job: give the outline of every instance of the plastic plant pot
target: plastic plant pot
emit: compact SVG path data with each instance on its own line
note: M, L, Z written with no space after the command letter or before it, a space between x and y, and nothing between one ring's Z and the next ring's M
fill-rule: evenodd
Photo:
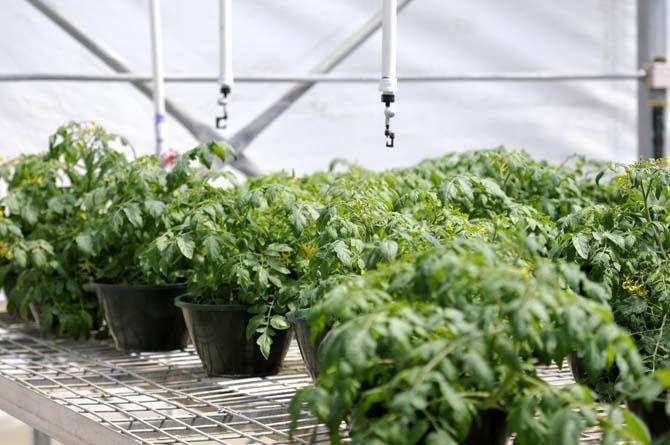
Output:
M295 335L303 360L312 379L315 380L318 378L320 366L318 355L318 349L322 341L331 330L330 325L317 335L314 341L312 341L311 334L311 326L307 320L308 310L299 310L291 312L286 315L293 327Z
M469 434L465 443L467 445L481 445L485 444L496 445L506 445L508 436L506 429L506 413L499 410L491 409L479 413L478 417L473 423Z
M579 384L584 384L588 383L587 371L586 371L583 360L577 353L570 353L567 357L567 361L572 374L575 381Z
M647 406L638 401L627 400L627 404L630 410L638 416L647 426L653 440L655 441L662 438L666 439L670 439L670 418L666 413L665 407L666 403L665 399L659 399L652 402L651 406Z
M603 371L600 375L594 376L590 376L585 364L584 359L577 353L573 352L567 356L567 361L574 379L575 379L576 383L584 385L597 392L604 390L607 385L611 385L615 383L619 376L619 371L616 365L613 366L608 370Z
M278 373L290 345L292 334L291 330L278 331L273 338L273 343L267 361L262 355L259 347L256 343L259 333L247 339L246 332L247 324L253 315L248 312L249 306L241 305L219 305L197 304L187 302L180 298L176 298L175 305L181 308L191 337L207 375L211 377L259 377L273 375Z
M166 351L183 349L187 346L188 334L182 315L178 309L174 307L174 299L186 292L186 286L182 284L168 285L121 285L94 283L94 287L103 310L108 327L117 349L121 351Z

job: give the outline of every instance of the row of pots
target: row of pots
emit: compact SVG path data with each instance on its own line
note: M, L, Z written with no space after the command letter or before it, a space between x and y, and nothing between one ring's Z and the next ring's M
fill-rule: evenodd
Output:
M245 377L272 375L278 373L293 336L291 330L277 332L270 355L267 361L261 354L254 338L246 339L246 327L250 317L247 305L214 305L194 304L183 301L182 297L186 290L184 285L170 285L150 286L95 284L97 294L104 311L106 320L117 349L128 351L162 351L182 349L186 346L189 334L208 376ZM305 365L312 379L316 380L319 374L318 347L330 330L326 329L312 341L311 328L307 319L307 311L295 311L286 315L292 325ZM507 438L505 412L490 410L480 414L466 441L466 445L478 445L484 443L495 445L505 445Z
M118 285L95 283L94 285L100 303L103 308L108 327L117 349L124 351L166 351L184 349L190 336L208 376L243 377L252 377L272 375L278 373L291 341L291 330L277 332L269 358L265 360L256 344L256 338L246 339L246 327L251 316L246 305L216 305L194 304L182 300L186 290L186 285Z
M243 305L210 305L189 303L183 300L186 289L186 285L117 285L96 283L94 286L116 348L123 351L166 351L184 349L190 336L208 376L239 377L257 377L278 374L294 332L307 370L315 381L319 374L318 347L330 330L323 330L312 342L310 325L307 320L307 311L295 311L287 315L293 330L279 331L275 337L269 358L265 360L256 344L256 337L247 340L246 327L252 315L248 313L248 307ZM504 412L492 410L481 413L467 440L467 444L489 443L494 445L506 443L506 417ZM658 400L649 410L633 402L628 405L648 426L653 438L663 437L670 432L670 418L665 414L665 400ZM583 362L575 353L568 357L568 363L576 381L583 384L589 384Z

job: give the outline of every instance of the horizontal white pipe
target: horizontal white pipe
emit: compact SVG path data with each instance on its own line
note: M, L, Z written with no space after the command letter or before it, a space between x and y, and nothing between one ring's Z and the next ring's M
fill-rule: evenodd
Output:
M400 81L407 82L461 82L484 81L488 82L507 81L620 81L645 79L648 73L642 69L635 72L609 73L605 72L587 73L575 73L517 72L446 74L411 74L398 77ZM0 82L24 82L28 81L43 82L59 81L74 82L152 82L152 74L79 74L57 73L0 73ZM358 73L348 74L294 74L274 73L272 74L240 74L235 77L236 82L246 82L269 83L275 82L292 83L304 82L309 83L323 82L328 83L352 83L379 82L379 76L375 74ZM185 73L187 74L164 74L164 82L218 82L220 76L213 74Z

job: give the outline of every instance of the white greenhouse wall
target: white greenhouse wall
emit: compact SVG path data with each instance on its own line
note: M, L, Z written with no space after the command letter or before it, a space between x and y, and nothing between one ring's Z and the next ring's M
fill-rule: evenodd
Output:
M325 168L330 159L342 156L376 169L410 164L452 150L504 145L526 149L535 156L558 161L575 152L595 158L630 161L636 158L636 81L620 82L524 83L401 83L394 126L398 136L395 150L383 147L383 111L375 84L322 84L314 88L251 145L247 155L265 170L294 169L300 173ZM496 71L629 72L636 69L636 3L629 0L563 0L555 2L531 0L476 0L449 2L442 0L415 0L399 17L399 74ZM250 73L306 73L380 8L380 0L339 0L335 2L299 0L236 0L235 5L235 70ZM92 119L128 137L139 151L150 154L153 149L152 102L126 84L24 83L0 83L0 153L7 156L44 149L48 135L61 123L70 119ZM111 73L108 68L24 1L5 1L0 12L0 72L58 72ZM52 4L106 47L125 58L137 72L150 73L148 5L142 0L50 0ZM217 72L217 0L163 0L162 5L166 72ZM231 132L235 132L289 88L287 84L236 84L231 109ZM167 95L209 125L218 112L216 84L168 84ZM379 32L339 67L337 73L379 71ZM185 129L169 120L168 132L170 145L184 150L196 142Z

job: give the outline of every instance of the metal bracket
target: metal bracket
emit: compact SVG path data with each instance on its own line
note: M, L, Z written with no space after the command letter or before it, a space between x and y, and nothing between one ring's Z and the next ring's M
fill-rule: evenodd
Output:
M217 116L215 121L216 129L226 129L229 117L228 110L229 97L231 93L231 88L227 85L222 85L220 92L221 92L221 97L217 100L218 104L222 106L222 116Z
M670 89L670 65L660 58L649 65L647 69L647 85L652 89Z

